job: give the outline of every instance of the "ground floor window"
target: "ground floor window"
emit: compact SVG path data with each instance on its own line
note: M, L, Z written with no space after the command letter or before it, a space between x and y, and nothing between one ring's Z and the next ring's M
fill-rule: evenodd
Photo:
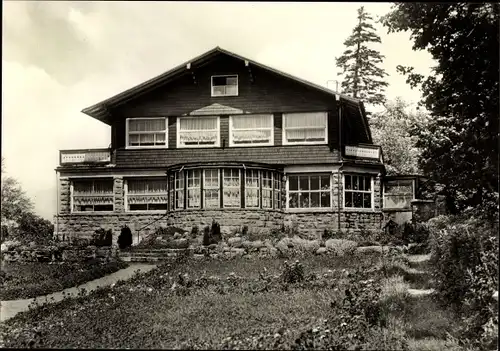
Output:
M272 208L273 190L273 175L271 171L262 171L262 208Z
M188 170L187 173L187 208L201 208L201 170Z
M260 204L260 179L259 174L260 174L259 170L246 170L245 179L245 208L259 208Z
M273 205L274 209L280 209L281 207L281 175L277 173L273 174L274 185L273 200Z
M97 211L113 211L114 196L113 195L113 179L94 179L90 180L87 179L83 180L72 180L72 211L76 212Z
M220 200L219 193L220 195L219 170L217 169L204 169L204 208L220 208Z
M126 195L127 211L156 211L160 210L165 211L167 210L168 196L168 184L166 178L152 178L150 179L143 178L139 179L130 179L126 180Z
M180 171L182 172L176 172L175 175L175 192L174 201L175 209L184 209L184 172Z
M299 175L290 175L288 183L288 208L326 208L331 207L331 187L330 174L301 174Z
M372 176L362 175L356 175L353 174L349 175L344 175L344 207L347 208L368 208L368 209L372 208L373 191L372 180Z
M237 208L241 206L240 192L241 188L240 181L240 169L223 169L223 206L227 208Z

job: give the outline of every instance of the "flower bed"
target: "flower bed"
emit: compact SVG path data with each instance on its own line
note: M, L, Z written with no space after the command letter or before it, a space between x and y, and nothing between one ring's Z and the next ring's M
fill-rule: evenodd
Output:
M85 283L85 282L100 278L106 275L127 267L127 263L119 261L113 261L105 263L96 260L93 260L81 263L64 262L56 263L24 263L4 262L1 273L1 280L2 288L0 291L0 301L30 298L48 294Z

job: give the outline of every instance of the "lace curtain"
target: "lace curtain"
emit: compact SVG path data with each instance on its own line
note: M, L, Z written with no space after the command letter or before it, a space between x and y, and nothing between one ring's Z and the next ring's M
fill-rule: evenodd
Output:
M231 116L232 122L232 137L234 143L241 143L264 142L270 142L273 125L272 124L272 115L245 115L243 116Z
M194 118L179 118L179 139L182 144L196 143L215 143L217 140L218 129L217 126L217 117L198 117Z
M287 141L291 142L296 141L318 141L325 140L326 134L326 113L322 112L316 112L312 113L299 113L287 114L284 116L285 124L285 130Z

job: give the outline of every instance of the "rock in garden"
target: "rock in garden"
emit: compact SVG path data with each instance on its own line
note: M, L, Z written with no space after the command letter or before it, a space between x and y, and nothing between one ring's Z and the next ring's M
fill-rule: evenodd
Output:
M257 249L258 249L265 246L263 242L260 240L256 240L258 241L251 242L251 247Z
M175 239L179 239L182 238L182 234L178 233L175 233L173 237L174 241Z
M325 247L321 247L317 249L316 254L325 254L327 252L327 248Z
M229 246L233 247L238 248L242 246L242 238L240 237L231 237L233 238L229 238L228 241Z

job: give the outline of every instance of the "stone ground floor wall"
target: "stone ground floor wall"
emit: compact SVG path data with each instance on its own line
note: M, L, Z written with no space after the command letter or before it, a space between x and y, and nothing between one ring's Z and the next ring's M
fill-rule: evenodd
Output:
M214 220L218 222L225 237L229 237L241 230L244 226L248 226L248 231L257 234L266 234L274 230L286 229L292 231L305 238L314 239L320 238L325 229L334 232L341 231L347 233L367 231L375 232L381 229L383 225L383 216L381 211L369 212L341 212L340 217L337 211L323 212L310 212L290 213L274 210L190 210L161 214L112 213L106 214L61 214L55 217L55 231L59 238L91 238L95 231L100 228L107 230L111 229L113 233L113 240L115 244L122 227L126 225L132 230L134 245L144 237L151 234L161 227L175 226L190 232L194 226L198 226L200 232Z

